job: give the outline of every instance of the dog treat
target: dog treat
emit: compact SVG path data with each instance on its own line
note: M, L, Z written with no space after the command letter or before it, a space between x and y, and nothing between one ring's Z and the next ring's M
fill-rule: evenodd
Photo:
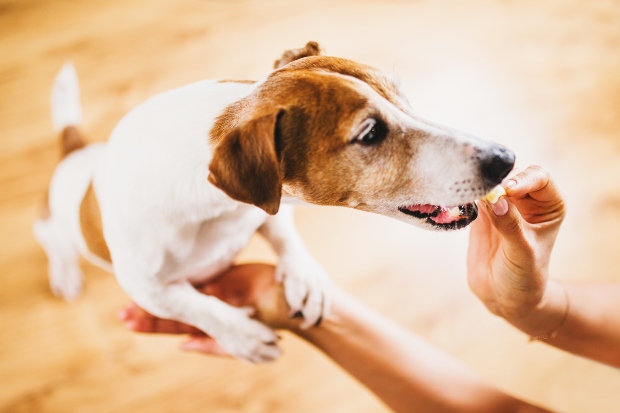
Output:
M506 192L504 188L500 185L498 185L483 197L482 196L481 200L486 201L492 204L493 204L497 203L500 197L506 195Z

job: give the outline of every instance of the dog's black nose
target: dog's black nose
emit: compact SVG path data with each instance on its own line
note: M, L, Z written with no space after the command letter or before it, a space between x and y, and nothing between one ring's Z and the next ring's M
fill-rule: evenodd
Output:
M515 161L515 156L512 151L500 145L496 145L483 155L481 161L482 175L486 183L490 186L496 186L504 179L513 168Z

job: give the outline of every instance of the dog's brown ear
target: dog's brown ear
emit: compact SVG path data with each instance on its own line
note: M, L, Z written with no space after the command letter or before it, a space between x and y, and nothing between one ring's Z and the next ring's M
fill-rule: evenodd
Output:
M275 143L275 131L278 112L276 112L247 120L235 127L222 137L216 146L212 160L209 166L209 182L221 189L233 199L258 206L273 216L278 212L281 198L282 184L282 174Z
M317 56L321 54L321 50L317 42L310 41L302 48L297 49L293 49L285 51L280 59L275 61L274 65L274 69L280 68L293 61L304 57L313 56Z

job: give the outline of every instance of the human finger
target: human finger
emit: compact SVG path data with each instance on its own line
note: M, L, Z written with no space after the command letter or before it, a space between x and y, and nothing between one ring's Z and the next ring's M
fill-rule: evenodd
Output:
M509 197L519 198L529 196L537 200L546 202L554 200L562 200L561 195L554 181L547 170L541 166L533 165L504 181L503 185Z
M510 256L512 260L516 262L529 259L531 254L531 247L525 234L525 223L521 215L515 205L503 196L494 204L485 201L481 202L485 210L484 212L503 240L503 250Z
M213 338L209 337L198 337L194 336L189 340L182 343L179 347L180 350L185 351L190 351L199 352L205 354L216 355L220 356L231 357L229 353L224 350Z
M132 303L120 312L118 316L123 322L125 326L128 330L136 332L151 333L178 334L188 334L205 335L202 331L192 326L177 321L164 319L159 318L145 311L134 303Z

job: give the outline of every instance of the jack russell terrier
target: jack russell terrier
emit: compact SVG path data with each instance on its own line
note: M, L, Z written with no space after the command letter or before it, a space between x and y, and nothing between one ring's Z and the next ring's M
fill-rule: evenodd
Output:
M504 147L424 120L414 112L396 82L376 69L341 58L321 56L318 45L312 41L303 48L285 52L271 73L259 81L205 80L162 93L136 107L117 124L107 143L84 144L76 127L81 119L78 82L72 65L65 66L57 76L52 93L52 119L60 134L64 157L52 177L45 213L34 223L34 234L48 256L50 282L53 292L71 301L81 292L82 274L78 264L80 254L96 265L114 272L122 288L137 304L158 317L181 321L205 331L233 356L253 363L274 360L280 353L275 332L252 318L249 309L237 308L196 291L191 285L212 278L231 265L233 259L257 230L270 242L280 259L277 271L292 312L303 314L305 328L318 323L329 306L328 277L306 249L294 226L291 201L322 205L342 206L373 212L432 229L449 230L463 228L477 217L475 201L500 183L514 165L514 154Z

